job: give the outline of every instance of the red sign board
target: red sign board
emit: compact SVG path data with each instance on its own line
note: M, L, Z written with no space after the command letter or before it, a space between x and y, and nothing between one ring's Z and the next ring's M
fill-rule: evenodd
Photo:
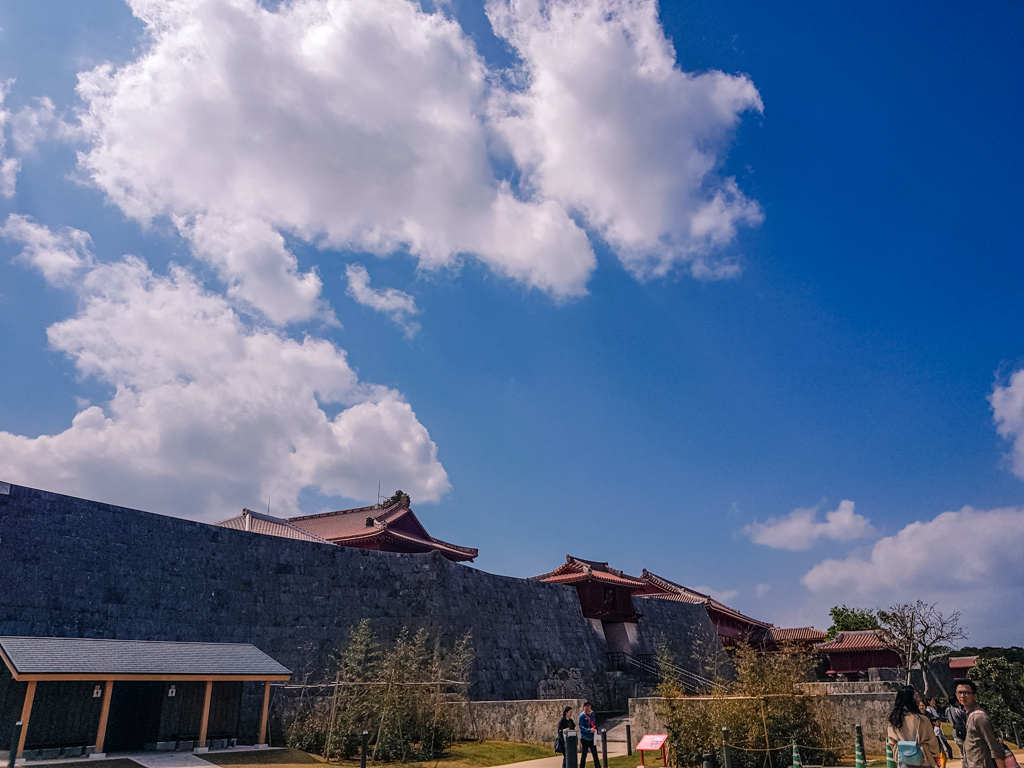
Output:
M645 735L641 740L636 747L636 750L641 751L645 750L660 751L667 739L667 735Z

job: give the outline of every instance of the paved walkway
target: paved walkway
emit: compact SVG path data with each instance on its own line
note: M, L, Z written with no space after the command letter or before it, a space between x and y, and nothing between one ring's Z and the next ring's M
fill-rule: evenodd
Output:
M144 768L209 768L213 764L192 753L184 752L137 752L117 755L117 757L127 758L140 765Z
M107 757L98 759L83 757L49 759L51 760L26 761L22 758L17 761L18 766L45 768L54 765L75 764L86 767L92 765L102 766L104 762L111 760L128 759L146 768L216 768L215 764L203 759L201 755L190 752L177 752L136 751L107 753ZM213 753L236 753L258 750L251 746L239 746L215 751ZM271 750L280 748L270 747Z
M502 766L496 766L493 768L562 768L563 756L554 753L552 757L543 758L515 763ZM608 747L608 757L610 758L627 754L627 750L625 742L613 741L609 738ZM598 753L601 754L601 746L598 742ZM587 765L590 768L591 762L588 758Z

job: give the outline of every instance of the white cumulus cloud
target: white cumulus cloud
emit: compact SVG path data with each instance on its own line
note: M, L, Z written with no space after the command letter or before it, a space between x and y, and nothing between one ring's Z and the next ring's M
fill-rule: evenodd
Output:
M77 127L57 114L55 106L50 97L40 97L32 105L24 107L12 115L10 120L12 140L17 150L23 155L33 151L38 143L47 140L75 141L79 135Z
M496 32L510 42L523 61L518 75L527 87L495 96L495 122L537 194L583 214L617 252L624 264L638 276L661 275L682 264L697 278L730 277L739 270L735 261L715 259L715 251L733 240L740 225L758 223L763 217L759 206L742 195L734 179L718 172L725 146L742 113L762 110L760 95L749 78L715 71L698 74L684 73L676 64L674 48L662 29L655 0L489 0L486 10Z
M868 555L826 560L813 567L803 578L802 582L826 604L888 605L918 599L937 603L944 612L961 611L967 629L984 643L1014 643L1024 629L1019 608L1024 602L1024 511L1020 507L984 510L965 507L957 511L945 512L928 521L913 522L897 533L876 542Z
M211 214L198 214L191 217L174 216L179 231L190 241L194 253L216 267L227 284L227 295L246 308L262 312L272 323L283 324L306 319L315 313L332 320L334 314L320 302L321 280L315 271L299 273L297 259L286 247L284 237L264 221L257 219L229 219Z
M783 517L773 517L764 522L756 522L744 527L743 531L756 543L777 549L798 550L807 550L817 541L823 538L842 541L866 537L875 532L868 519L855 512L853 501L843 499L835 510L826 512L824 522L818 519L819 507L794 509L790 514Z
M425 268L454 264L461 254L473 254L498 272L560 295L581 293L596 261L587 238L561 207L549 201L523 202L494 177L485 124L488 70L458 23L407 0L299 0L268 9L255 0L131 0L132 9L146 24L150 42L139 59L119 68L104 66L80 75L79 94L85 103L81 123L92 148L80 155L82 168L119 208L143 221L167 214L186 224L204 216L208 237L237 252L248 246L227 246L231 238L265 240L262 230L252 239L244 229L270 227L322 246L385 253L405 247ZM254 306L264 305L259 276L251 273L248 258L220 259L208 248L199 248ZM308 295L296 288L295 313L315 311ZM264 249L256 258L263 273L270 257ZM295 282L305 281L290 262L286 270Z
M227 517L244 504L252 506L269 500L280 514L297 513L297 496L304 487L350 498L367 498L381 479L407 490L415 500L437 500L450 486L429 434L397 390L360 382L342 350L326 340L308 337L299 342L276 331L247 325L224 297L205 290L185 268L173 266L168 276L155 275L141 259L130 256L109 264L97 263L88 251L89 235L69 229L57 236L23 218L10 217L3 234L24 244L23 259L37 266L46 278L67 284L68 270L77 270L76 289L82 302L77 315L48 328L50 346L71 358L80 374L109 384L114 391L108 403L83 407L63 433L33 437L0 432L0 476L5 480L200 519Z
M720 602L725 603L734 598L739 594L737 590L719 590L713 589L705 585L701 585L693 588L696 591L707 595Z
M0 236L21 245L22 249L17 259L38 269L47 281L56 285L66 286L86 268L92 267L95 263L91 250L91 238L88 233L68 227L57 233L25 216L12 214L0 229Z
M11 112L3 107L13 79L6 81L0 81L0 196L11 197L15 194L16 178L21 166L20 159L6 156L6 142L7 126L11 119Z
M419 331L419 325L408 318L418 314L421 310L416 306L414 297L400 290L391 288L383 289L374 289L369 286L370 279L367 269L362 264L351 264L346 267L346 274L348 282L347 292L360 304L371 308L388 316L391 320L404 329L407 336L412 337Z
M996 384L989 398L997 427L998 433L1012 443L1010 458L1012 470L1018 477L1024 478L1024 370L1017 370L1005 384Z
M717 72L683 73L650 0L491 1L486 9L497 34L508 40L522 59L515 73L491 72L462 28L442 10L431 14L413 0L295 0L270 7L256 0L128 0L148 31L139 58L120 67L105 65L79 75L79 168L126 214L144 222L168 215L202 258L216 266L233 299L281 324L322 314L317 274L301 273L283 238L295 238L325 249L348 249L378 254L409 252L424 269L456 266L464 258L477 258L497 273L560 297L580 295L597 264L590 241L572 217L582 216L638 276L662 275L680 265L701 279L736 275L737 261L715 255L734 240L738 226L760 222L761 211L720 168L729 139L743 112L761 110L761 98L749 78ZM54 118L42 101L25 126L38 117L37 134Z

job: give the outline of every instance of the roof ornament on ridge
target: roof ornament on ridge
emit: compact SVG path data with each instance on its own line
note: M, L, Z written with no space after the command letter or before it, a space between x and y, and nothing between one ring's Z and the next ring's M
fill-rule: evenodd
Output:
M243 514L217 524L223 527L296 539L370 550L401 553L426 553L435 552L453 562L472 561L478 556L478 550L445 542L430 535L412 510L410 495L398 489L393 495L377 504L351 509L333 511L282 519L244 509Z

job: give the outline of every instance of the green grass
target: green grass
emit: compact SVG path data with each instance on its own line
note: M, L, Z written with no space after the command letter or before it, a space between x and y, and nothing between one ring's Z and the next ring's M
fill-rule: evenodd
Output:
M201 758L216 765L228 767L243 766L294 766L314 764L324 764L322 758L307 753L300 750L287 748L288 749L250 750L235 752L218 752L203 754Z
M637 768L640 764L640 756L639 752L635 752L631 755L623 755L615 757L609 757L608 762L608 768ZM651 753L645 756L645 765L660 768L662 764L660 753Z
M556 756L553 750L550 746L500 741L484 741L482 742L467 742L454 746L448 755L443 760L408 764L425 768L436 765L440 768L484 768L542 758Z

